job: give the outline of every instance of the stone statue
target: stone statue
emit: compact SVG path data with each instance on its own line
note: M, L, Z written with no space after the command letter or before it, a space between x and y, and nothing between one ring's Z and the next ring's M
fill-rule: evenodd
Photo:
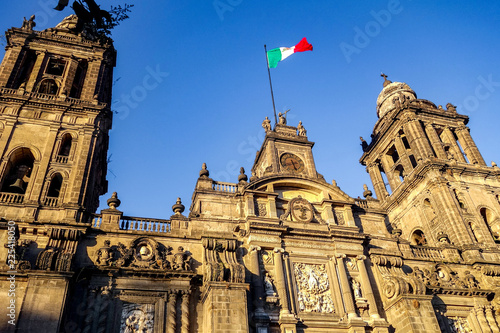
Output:
M360 298L362 297L361 290L361 286L359 282L357 280L353 279L352 280L352 286L355 298L356 299Z
M266 295L271 296L275 296L274 288L273 286L273 282L271 278L267 272L264 278L264 286Z
M21 29L26 30L32 31L36 24L34 21L35 17L35 15L32 15L29 20L26 20L25 16L23 22Z
M302 123L300 120L299 123L297 127L298 131L298 135L301 136L306 136L307 132L302 124Z
M364 139L364 138L360 136L361 144L363 152L366 152L368 148L368 144L367 143Z
M279 112L278 117L279 118L278 123L282 125L286 125L287 124L286 115L290 110L287 110L283 113Z
M264 128L266 132L271 131L271 122L266 115L264 122L263 120L262 127Z

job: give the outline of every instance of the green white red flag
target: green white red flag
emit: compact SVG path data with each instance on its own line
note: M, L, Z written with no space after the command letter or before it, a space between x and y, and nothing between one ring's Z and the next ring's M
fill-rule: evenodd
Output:
M283 47L277 48L267 51L268 64L269 68L276 68L279 61L281 61L288 57L294 53L308 51L313 51L313 46L307 42L305 36L297 45L290 47Z

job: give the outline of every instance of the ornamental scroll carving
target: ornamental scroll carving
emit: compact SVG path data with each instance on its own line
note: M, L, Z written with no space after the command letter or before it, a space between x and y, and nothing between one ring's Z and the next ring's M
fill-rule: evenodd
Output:
M294 266L294 271L297 284L297 294L300 311L306 312L329 313L335 312L327 272L324 264L314 264L296 263Z
M224 281L238 283L243 283L245 278L245 270L243 265L238 262L236 252L238 248L237 240L223 240L206 238L203 239L204 253L204 282L214 281L219 282Z
M37 268L42 270L59 271L70 271L74 255L76 251L77 244L82 235L82 232L78 230L65 229L59 228L52 228L49 232L49 241L45 249L37 255L36 266Z
M96 252L96 256L94 260L95 264L99 267L111 267L126 268L126 267L157 270L167 270L182 271L191 270L191 263L192 259L189 251L184 251L184 247L179 247L174 253L172 247L163 245L148 237L140 237L132 242L128 247L121 243L117 245L111 246L110 241L106 240L103 246Z
M375 264L382 279L382 289L385 296L389 299L393 299L402 294L412 294L421 295L425 293L426 289L424 282L413 275L408 275L402 270L403 260L398 257L371 255L371 261Z

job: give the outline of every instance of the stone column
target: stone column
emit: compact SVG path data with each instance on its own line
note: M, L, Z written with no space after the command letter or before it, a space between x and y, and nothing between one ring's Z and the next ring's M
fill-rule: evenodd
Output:
M443 144L437 133L435 128L434 127L430 122L425 125L425 129L428 137L431 143L433 149L438 159L447 159L447 156L443 146Z
M37 57L35 63L33 67L25 89L29 92L34 91L36 88L36 81L42 66L43 62L45 61L46 55L46 51L37 51L36 53Z
M405 171L405 176L411 172L413 168L409 159L407 151L402 141L401 136L400 138L399 136L395 138L395 145L397 150L399 154L399 161L402 165Z
M274 248L274 260L276 279L276 285L280 299L280 302L282 307L280 312L280 316L284 314L285 315L290 314L286 289L285 278L283 267L283 261L282 254L284 253L284 249L280 248Z
M22 46L14 46L6 45L6 52L4 56L4 59L0 68L0 87L7 87L8 81L13 71L15 65L17 61L22 50Z
M252 275L252 279L251 283L254 291L255 301L254 305L256 306L255 314L264 314L264 310L263 308L264 304L263 295L263 285L262 281L263 281L260 270L259 259L259 251L262 249L258 246L251 245L249 249L250 265L247 267Z
M61 94L65 92L66 92L66 96L69 96L71 92L72 85L75 78L76 73L78 66L78 61L75 57L71 57L66 65L67 67L65 71L65 75L61 84L61 91L60 89Z
M376 195L379 200L384 200L388 195L387 189L386 189L384 181L382 177L381 172L377 163L372 163L366 167L372 181L373 185Z
M474 164L478 164L482 166L487 166L483 158L473 140L471 136L467 127L466 126L462 126L455 130L455 132L462 147L464 151L470 162Z
M82 90L80 97L80 99L88 101L92 101L96 87L99 76L102 60L94 58L88 60L88 66L87 71Z
M475 312L475 313L480 325L482 332L487 333L492 333L492 331L490 328L484 313L484 309L482 306L474 308Z
M424 158L433 156L432 149L430 145L423 129L418 119L414 118L415 119L409 119L408 122L403 125L403 127L405 134L409 140L410 146L414 148L416 154L414 154L417 160L426 159Z
M485 306L485 308L486 318L493 333L499 333L500 331L500 329L497 324L494 317L492 309L492 306Z
M338 283L337 282L339 281L337 272L336 267L337 261L332 257L329 261L329 266L332 277L331 285L332 285L334 290L334 294L331 296L335 297L335 304L338 309L336 309L336 313L338 313L342 317L345 313L344 308L342 305L343 303L341 294L341 288L340 288Z
M268 215L267 217L274 218L278 218L277 214L276 205L276 196L274 195L268 195L268 206L269 210Z
M456 160L459 162L466 163L466 160L461 150L456 141L455 137L450 128L446 127L443 131L443 133L447 138L449 142L451 150L452 148L455 155Z
M182 313L181 322L181 333L189 333L189 322L190 324L189 315L189 304L190 292L185 290L182 294L181 313Z
M176 307L177 291L173 290L169 292L168 297L167 307L166 314L166 332L169 333L175 333L176 331Z
M366 268L365 264L366 256L362 255L358 255L357 258L358 262L358 266L361 277L363 289L366 298L368 299L370 316L373 318L380 318L378 311L376 300L374 296L373 291L369 277Z
M346 269L344 263L343 259L347 256L344 254L336 254L337 261L337 265L339 270L339 275L342 291L343 298L345 309L347 313L349 318L357 317L357 316L353 299L349 282Z
M381 163L384 171L389 182L390 187L393 193L396 188L397 188L400 183L399 177L396 182L395 178L394 180L394 176L392 168L387 161L388 156L384 154L381 158Z

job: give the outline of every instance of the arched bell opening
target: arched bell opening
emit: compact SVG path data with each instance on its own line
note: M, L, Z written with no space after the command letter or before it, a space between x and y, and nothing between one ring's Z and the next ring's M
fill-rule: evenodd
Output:
M411 245L424 246L428 245L427 244L427 240L423 231L418 229L411 234L410 241Z
M1 192L21 194L25 194L28 185L30 180L35 159L29 148L18 148L11 156L7 164L4 175L5 175L2 182Z

